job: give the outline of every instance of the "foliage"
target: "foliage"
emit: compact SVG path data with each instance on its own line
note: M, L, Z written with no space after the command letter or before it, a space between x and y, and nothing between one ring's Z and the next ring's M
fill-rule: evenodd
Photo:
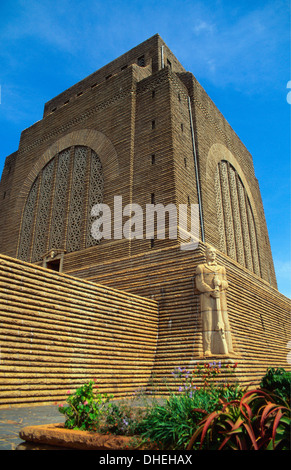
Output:
M104 419L100 429L101 432L108 433L131 436L139 434L143 431L143 412L140 408L135 408L127 404L121 403L112 403L105 411L104 415Z
M175 369L173 373L175 379L179 380L180 385L178 389L178 393L171 393L168 399L164 405L157 405L150 410L144 420L144 425L146 429L142 434L145 439L149 439L153 442L158 443L159 448L168 449L184 449L197 428L198 424L207 413L212 413L219 405L221 408L220 399L239 399L243 394L243 389L236 383L231 384L217 381L222 368L231 375L233 374L237 365L209 363L210 364L197 364L193 371L179 368ZM202 386L195 385L195 382L200 384L202 380Z
M159 448L168 449L176 449L183 448L189 440L195 429L195 422L200 421L204 413L202 409L194 414L193 411L194 399L188 395L184 394L178 396L172 394L164 405L158 405L152 408L144 419L144 431L142 435L144 439L148 439L159 444ZM202 402L204 397L204 402L203 407L206 408L210 405L207 393L203 398L199 393Z
M253 390L245 393L240 400L233 400L229 402L225 400L221 399L222 408L214 410L204 418L190 440L187 449L222 450L289 450L290 440L290 406L275 403L270 395L261 390Z
M59 411L66 416L65 427L71 429L76 428L82 430L96 430L99 426L105 404L113 397L111 395L95 393L94 388L94 381L89 381L89 383L83 385L73 393L68 391L67 405L59 405Z
M158 401L151 396L150 405L140 407L143 394L139 392L132 400L111 402L112 395L102 394L94 391L94 381L90 382L77 389L74 393L68 392L69 396L66 405L60 405L59 411L66 416L65 427L131 436L138 439L137 446L146 443L147 448L172 449L235 450L282 450L289 449L290 439L290 374L283 369L268 369L260 384L260 389L248 391L236 382L234 375L238 364L220 362L198 363L193 370L177 368L172 372L175 383L175 390L171 389L167 400ZM133 404L138 397L138 407Z
M290 404L290 394L291 376L291 372L287 371L283 368L278 368L276 369L269 367L265 375L262 379L260 383L260 388L268 392L276 395L286 401Z

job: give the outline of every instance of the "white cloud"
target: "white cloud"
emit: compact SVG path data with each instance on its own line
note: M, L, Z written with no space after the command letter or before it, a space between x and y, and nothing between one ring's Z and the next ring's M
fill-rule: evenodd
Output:
M213 32L215 28L214 25L211 24L203 20L197 20L194 24L194 25L192 29L195 35L199 35L202 33L211 33Z

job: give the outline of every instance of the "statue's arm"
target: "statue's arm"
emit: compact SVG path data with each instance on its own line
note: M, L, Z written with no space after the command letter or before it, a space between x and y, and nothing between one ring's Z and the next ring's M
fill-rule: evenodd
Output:
M197 289L201 292L212 292L213 290L209 285L205 283L203 273L203 266L198 265L196 269L196 285Z

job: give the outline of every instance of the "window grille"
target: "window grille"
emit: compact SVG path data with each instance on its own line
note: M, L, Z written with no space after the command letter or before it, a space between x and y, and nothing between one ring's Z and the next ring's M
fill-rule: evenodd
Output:
M215 177L216 207L218 218L218 231L220 239L220 250L256 274L261 276L261 272L257 239L257 235L254 216L249 198L246 190L239 175L233 166L225 160L221 160L218 164Z
M98 243L91 235L91 228L92 224L91 211L93 205L103 202L103 195L104 185L102 165L99 157L92 149L82 146L76 146L64 150L55 156L41 171L35 180L28 195L23 213L18 250L18 258L30 262L40 262L45 253L53 248L73 252L92 246Z

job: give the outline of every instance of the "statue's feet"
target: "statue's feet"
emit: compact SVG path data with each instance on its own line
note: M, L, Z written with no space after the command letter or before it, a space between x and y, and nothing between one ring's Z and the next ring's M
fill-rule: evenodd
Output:
M204 355L207 356L211 356L211 352L212 351L208 350L207 351L206 350Z

